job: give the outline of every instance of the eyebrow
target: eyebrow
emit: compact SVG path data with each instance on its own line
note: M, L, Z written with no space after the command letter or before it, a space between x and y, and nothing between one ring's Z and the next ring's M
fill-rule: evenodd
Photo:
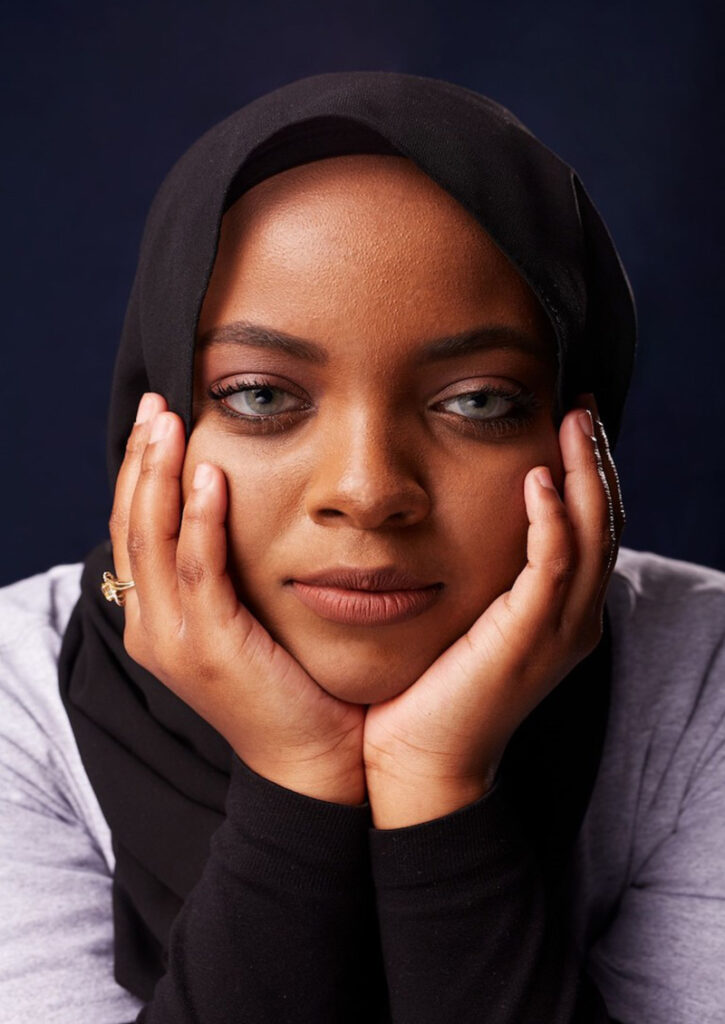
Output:
M549 346L537 337L505 324L495 324L477 327L455 334L442 337L425 342L418 353L417 364L425 364L452 358L483 349L518 349L545 362L551 358ZM330 358L324 347L313 341L248 321L240 320L207 330L197 341L197 349L204 349L218 345L241 345L276 350L316 365L326 365Z

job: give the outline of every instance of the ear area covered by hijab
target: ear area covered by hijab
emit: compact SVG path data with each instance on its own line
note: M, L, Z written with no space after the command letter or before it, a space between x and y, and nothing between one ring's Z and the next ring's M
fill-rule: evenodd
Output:
M470 89L434 79L391 72L364 71L323 74L290 83L253 101L205 133L174 166L159 189L148 216L113 377L108 430L108 472L113 490L139 399L148 390L160 392L191 431L195 333L201 305L212 270L223 212L246 190L275 173L319 158L354 153L387 153L407 156L473 215L528 282L552 322L559 348L560 392L564 402L579 392L594 392L611 443L616 442L633 364L637 321L630 286L608 231L575 172L539 141L506 109ZM147 1001L165 969L170 926L202 871L212 835L223 821L232 752L219 734L124 652L122 610L104 600L98 584L112 560L108 541L89 553L82 576L81 593L65 634L59 662L60 690L85 768L111 830L116 861L113 889L115 976L120 984ZM573 844L596 774L606 722L610 664L607 617L603 641L539 706L515 735L507 753L510 779L520 778L521 809L545 861L561 863ZM557 821L544 825L536 820L533 801L551 791L562 793Z

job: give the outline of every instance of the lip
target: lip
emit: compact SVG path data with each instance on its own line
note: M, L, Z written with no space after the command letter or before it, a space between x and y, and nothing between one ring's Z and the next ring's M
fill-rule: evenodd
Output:
M442 586L442 584L427 580L409 571L396 566L385 566L363 569L352 567L338 566L302 576L296 576L293 581L320 587L334 587L349 590L384 591L400 591L426 588L432 586Z
M414 574L396 567L383 567L363 570L344 567L337 567L300 578L287 581L300 601L326 620L349 625L379 625L400 623L420 615L437 601L443 587L441 582L431 584Z

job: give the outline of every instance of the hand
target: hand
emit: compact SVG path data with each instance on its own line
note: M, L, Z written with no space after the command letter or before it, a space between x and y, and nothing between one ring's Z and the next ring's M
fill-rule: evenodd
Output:
M391 700L370 707L365 720L363 754L374 825L380 828L402 827L442 816L481 797L491 786L508 741L529 712L600 642L607 587L625 520L617 474L593 396L580 396L594 411L594 435L589 413L577 407L565 415L559 431L565 476L562 502L546 467L534 467L525 478L524 491L528 517L527 564L511 588L492 603L461 638L448 648L410 688ZM541 473L549 485L538 482Z
M150 393L143 398L118 478L110 524L116 575L136 582L126 596L124 642L127 652L222 734L249 768L283 786L322 800L353 804L366 800L361 741L365 707L344 703L325 692L240 602L226 569L227 551L225 520L227 505L226 479L220 468L204 463L197 467L194 484L181 515L180 478L185 452L184 426L159 394Z

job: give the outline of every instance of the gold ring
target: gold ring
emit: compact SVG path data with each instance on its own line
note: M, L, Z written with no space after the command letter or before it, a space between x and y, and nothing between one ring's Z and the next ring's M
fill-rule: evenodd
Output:
M126 599L125 591L135 586L134 580L124 581L119 580L115 575L108 571L103 573L101 588L102 592L107 601L113 601L119 606L123 606Z

